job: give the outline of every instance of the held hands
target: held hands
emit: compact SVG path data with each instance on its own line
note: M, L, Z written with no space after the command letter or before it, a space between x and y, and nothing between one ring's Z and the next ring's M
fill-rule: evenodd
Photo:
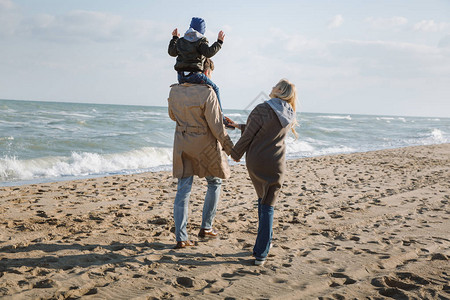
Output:
M229 124L225 124L228 126L232 126L232 127L240 129L240 125L236 123L232 120L229 118L225 116L224 118L225 118L228 123Z
M218 40L222 41L223 43L225 36L225 35L223 31L220 31L218 35Z
M180 37L180 33L179 35L177 28L175 28L172 33L172 36L175 36Z

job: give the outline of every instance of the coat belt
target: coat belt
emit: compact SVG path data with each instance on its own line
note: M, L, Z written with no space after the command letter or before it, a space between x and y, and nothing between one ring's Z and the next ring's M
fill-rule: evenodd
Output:
M177 125L176 127L176 131L178 132L187 133L206 134L207 132L207 128L199 126L185 126Z

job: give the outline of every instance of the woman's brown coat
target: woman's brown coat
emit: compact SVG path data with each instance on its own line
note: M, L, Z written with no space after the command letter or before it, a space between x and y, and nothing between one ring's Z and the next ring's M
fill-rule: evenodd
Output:
M248 117L247 122L242 131L242 136L231 151L232 158L236 160L240 159L246 151L246 163L249 174L256 191L258 198L262 198L261 203L267 205L274 205L283 182L283 178L285 171L285 155L286 151L285 138L289 130L290 126L282 126L277 115L267 102L255 106L255 108Z

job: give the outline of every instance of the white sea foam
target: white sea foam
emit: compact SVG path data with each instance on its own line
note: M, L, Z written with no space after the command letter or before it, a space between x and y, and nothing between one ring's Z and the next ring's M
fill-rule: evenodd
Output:
M246 117L246 116L245 114L235 113L229 113L231 114L226 113L224 114L228 117Z
M392 117L377 117L376 119L379 121L385 121L387 123L392 123L390 122L396 119Z
M0 160L0 177L1 181L5 181L30 180L38 178L59 178L67 176L79 176L98 175L114 173L124 173L128 170L135 172L152 169L150 168L171 164L172 158L172 148L162 148L147 147L122 153L109 154L87 153L88 152L79 153L73 152L70 157L48 157L26 160L20 160L15 157L5 157Z
M291 137L287 137L286 144L286 149L288 154L298 153L305 152L311 153L314 152L315 148L309 143L305 141L297 140Z
M342 146L342 145L340 146L335 146L322 149L316 152L314 155L326 155L342 153L349 153L358 151L354 148L346 146Z
M94 115L90 115L78 113L72 112L61 111L57 113L60 115L74 117L88 118L92 118L96 117Z
M396 119L405 123L407 122L406 118L402 117L396 117L398 118L390 117L376 117L376 120L381 121L387 121L385 122L390 123L392 121L396 120Z
M14 137L12 136L7 136L5 137L0 137L0 141L10 140L14 140Z
M329 128L318 126L317 125L317 130L328 133L335 133L339 132L348 131L348 129L338 128Z
M133 116L131 117L140 116L167 116L167 112L163 112L145 111L136 111L132 112L126 114L129 116Z
M441 130L437 129L433 129L431 133L432 140L438 143L445 143L448 141L444 136L444 134Z
M309 139L306 141L295 139L289 136L286 141L287 154L289 158L312 156L325 155L329 154L346 153L358 151L356 149L345 145L331 146L324 145L324 143L313 139Z
M335 119L339 119L352 120L351 116L350 115L344 116L336 116L326 115L324 116L320 116L318 117L324 118Z

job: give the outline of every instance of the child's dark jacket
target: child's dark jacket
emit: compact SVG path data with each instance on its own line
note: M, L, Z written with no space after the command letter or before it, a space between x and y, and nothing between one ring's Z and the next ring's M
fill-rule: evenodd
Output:
M222 41L216 41L210 47L208 44L208 40L202 35L195 31L189 31L181 38L174 36L169 44L168 52L170 56L177 57L176 63L174 67L176 71L198 72L202 72L205 58L209 58L213 56L221 49Z

